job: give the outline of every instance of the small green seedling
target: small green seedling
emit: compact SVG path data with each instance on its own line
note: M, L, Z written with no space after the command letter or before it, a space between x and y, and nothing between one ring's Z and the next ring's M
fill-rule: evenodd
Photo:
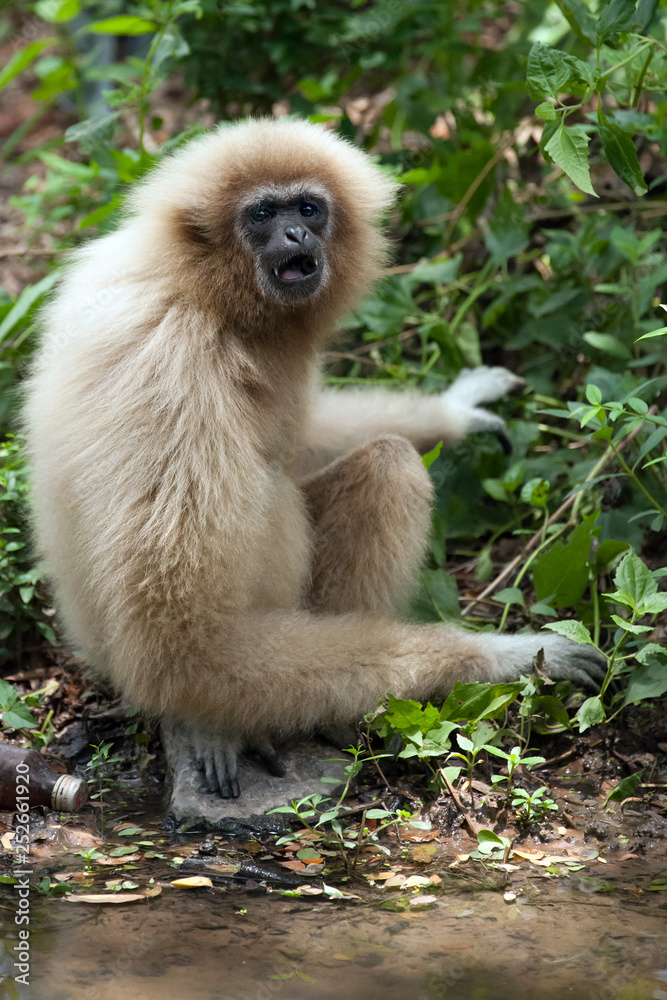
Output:
M546 786L542 786L531 794L523 788L516 788L513 793L512 808L516 810L518 820L527 824L544 820L550 811L558 811L558 806L553 800L544 796L547 790Z
M528 771L537 764L541 764L545 763L545 758L541 756L522 757L522 752L519 746L514 747L509 754L499 748L492 746L486 747L488 752L506 761L508 772L507 776L499 775L493 775L491 779L492 784L499 784L506 781L506 799L510 795L514 773L519 765L524 766Z

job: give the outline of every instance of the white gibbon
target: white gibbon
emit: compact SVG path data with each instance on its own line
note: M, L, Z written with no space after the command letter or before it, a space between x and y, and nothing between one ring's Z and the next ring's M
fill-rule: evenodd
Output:
M345 727L370 711L387 692L405 698L444 697L457 680L505 681L530 671L534 655L544 647L548 673L589 685L602 677L599 653L555 635L482 635L444 626L407 624L399 619L417 577L427 540L432 489L418 451L481 430L503 431L503 420L482 408L521 383L506 369L483 367L465 372L441 395L367 389L334 391L319 385L322 352L334 340L336 321L353 307L380 273L387 253L379 223L395 198L395 185L365 154L321 127L294 120L248 120L195 140L163 162L133 193L121 228L77 251L43 317L43 336L27 386L24 419L32 474L35 533L69 638L130 702L150 713L182 722L204 770L208 788L226 797L238 795L237 754L246 747L259 748L274 773L281 773L269 741L316 728Z

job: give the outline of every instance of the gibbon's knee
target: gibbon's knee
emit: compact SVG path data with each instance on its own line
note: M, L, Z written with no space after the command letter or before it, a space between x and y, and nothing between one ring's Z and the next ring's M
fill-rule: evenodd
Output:
M310 608L337 613L364 611L368 613L395 614L407 604L423 558L430 523L431 481L416 450L406 439L395 435L383 435L332 463L302 484L314 530L314 551L311 575Z

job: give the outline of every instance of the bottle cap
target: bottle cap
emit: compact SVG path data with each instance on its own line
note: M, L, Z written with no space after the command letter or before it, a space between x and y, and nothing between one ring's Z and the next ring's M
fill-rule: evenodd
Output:
M88 798L88 790L86 780L67 774L63 774L56 781L51 794L51 806L53 810L70 812L75 811L82 807Z

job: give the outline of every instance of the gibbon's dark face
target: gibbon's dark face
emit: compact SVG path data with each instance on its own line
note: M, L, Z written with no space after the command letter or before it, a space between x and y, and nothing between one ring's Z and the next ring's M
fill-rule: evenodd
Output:
M245 211L242 225L244 234L255 256L259 279L263 289L274 297L287 304L305 300L317 292L323 280L326 266L326 237L328 233L329 211L325 199L305 192L283 199L267 197L251 204Z

